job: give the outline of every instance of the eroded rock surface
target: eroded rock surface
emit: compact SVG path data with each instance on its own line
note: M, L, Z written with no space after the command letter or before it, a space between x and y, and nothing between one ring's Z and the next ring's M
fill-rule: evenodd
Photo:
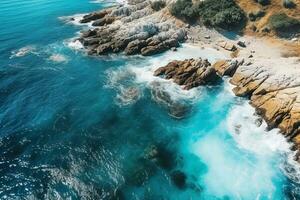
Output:
M153 10L151 7L151 1L147 0L131 0L126 5L110 8L86 15L81 21L81 23L91 23L93 27L90 30L82 32L79 40L88 51L89 55L100 55L112 53L124 52L128 55L141 54L147 56L163 52L174 47L178 47L180 42L183 42L186 38L186 33L183 23L170 15L167 7L158 11Z
M245 65L240 66L230 82L237 87L234 88L234 93L239 96L248 96L252 105L254 106L267 122L270 129L278 127L286 137L294 141L299 150L300 146L300 94L300 73L296 74L297 70L292 69L300 66L299 61L292 61L284 58L273 61L268 60L267 62L259 61L249 66ZM286 69L287 65L290 70Z
M218 61L212 65L207 60L197 59L192 59L181 61L173 61L163 67L158 68L154 73L155 76L160 76L167 79L173 79L176 84L183 85L185 89L190 89L201 85L214 84L218 82L219 76L232 76L230 82L235 86L233 92L238 96L246 97L250 99L250 103L255 107L258 112L267 122L269 129L279 128L284 135L289 139L294 142L296 151L300 149L300 73L296 69L300 67L300 61L296 59L295 60L283 58L279 58L275 60L266 59L246 60L239 60L235 59L231 60L224 60ZM295 159L300 160L300 152Z
M219 77L216 72L216 71L208 61L209 60L195 59L186 59L188 60L180 61L173 61L166 65L166 66L158 68L154 73L155 76L160 76L166 79L173 79L176 84L184 86L183 87L183 88L188 90L201 85L213 85L219 82Z

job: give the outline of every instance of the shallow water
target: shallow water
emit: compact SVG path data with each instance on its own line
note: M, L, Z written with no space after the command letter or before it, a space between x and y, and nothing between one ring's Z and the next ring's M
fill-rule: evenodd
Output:
M0 4L0 65L0 199L173 199L262 199L300 199L300 191L297 168L291 158L293 153L289 151L290 146L276 130L265 132L265 122L259 127L260 122L254 111L245 100L232 96L230 85L226 81L216 87L201 87L185 92L173 83L152 76L153 69L174 59L184 59L190 57L207 57L211 62L224 56L220 53L211 49L201 49L185 45L176 52L170 52L149 58L118 55L96 58L87 56L76 43L70 41L82 27L69 23L67 17L103 8L113 3L107 1L67 0L36 1L2 0Z

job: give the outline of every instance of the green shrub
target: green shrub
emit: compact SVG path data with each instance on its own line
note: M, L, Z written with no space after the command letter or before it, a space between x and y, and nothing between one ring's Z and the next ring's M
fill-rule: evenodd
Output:
M255 0L256 2L264 6L267 5L271 4L270 3L270 0Z
M265 11L260 10L258 11L249 13L248 18L249 16L250 21L255 21L260 18L265 16Z
M165 7L166 6L166 2L163 0L157 0L152 2L151 3L151 8L156 11L158 11Z
M275 30L278 35L286 36L289 35L300 32L300 20L288 16L284 13L278 13L280 14L275 14L270 17L269 22L270 25L273 30Z
M225 29L233 29L242 27L245 25L246 17L244 11L236 4L234 0L207 0L200 2L197 7L197 9L201 18L205 25L222 28Z
M193 0L178 0L173 4L171 5L170 10L171 14L179 18L189 21L195 21L198 16L197 10L192 1Z
M294 0L283 0L283 6L286 8L292 8L296 7L296 4L292 1Z

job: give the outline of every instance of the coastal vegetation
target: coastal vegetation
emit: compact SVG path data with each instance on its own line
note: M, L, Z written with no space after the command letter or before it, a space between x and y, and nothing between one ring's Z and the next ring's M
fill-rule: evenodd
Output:
M262 10L257 10L259 11L252 12L251 11L248 15L250 21L255 21L265 16L266 12Z
M201 18L205 25L226 29L228 30L233 29L240 28L244 26L246 20L246 16L243 10L236 4L234 0L211 0L207 1L204 1L198 4L198 12Z
M163 0L157 0L152 2L151 3L151 8L156 11L158 11L165 7L166 6L166 2Z
M295 8L296 6L296 5L293 0L283 0L283 6L286 8Z
M193 3L193 0L178 0L171 6L170 10L171 14L177 17L185 20L191 22L193 22L199 19L201 21L206 25L212 27L220 28L229 30L232 29L239 28L243 26L246 20L246 16L243 10L236 4L234 0L214 0L200 1Z
M191 1L193 0L177 0L170 8L170 13L174 16L178 18L180 18L186 21L191 22L195 21L199 16L199 14L197 10L197 6Z
M255 0L256 2L264 6L267 5L271 4L270 3L270 0Z
M284 13L278 13L280 14L275 14L270 17L269 22L269 23L271 27L278 35L283 36L287 36L300 32L300 20L295 18L290 17Z

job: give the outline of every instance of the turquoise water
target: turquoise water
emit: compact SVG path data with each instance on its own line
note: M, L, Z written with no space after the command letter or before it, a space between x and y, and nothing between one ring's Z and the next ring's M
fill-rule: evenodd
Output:
M293 153L289 151L290 145L274 130L266 133L264 122L259 128L257 116L252 115L254 111L245 100L234 97L230 91L230 87L225 81L216 87L201 87L188 92L169 82L152 77L153 69L173 59L182 59L189 57L205 56L211 61L224 56L211 49L200 50L190 46L183 46L177 53L171 52L150 58L136 57L127 57L120 55L99 58L89 57L82 51L74 49L74 45L71 41L82 28L68 22L66 17L106 7L111 2L94 3L84 0L26 0L2 0L0 4L0 131L0 199L186 199L250 199L300 199L297 168L290 158ZM180 118L173 116L179 110L184 111Z

